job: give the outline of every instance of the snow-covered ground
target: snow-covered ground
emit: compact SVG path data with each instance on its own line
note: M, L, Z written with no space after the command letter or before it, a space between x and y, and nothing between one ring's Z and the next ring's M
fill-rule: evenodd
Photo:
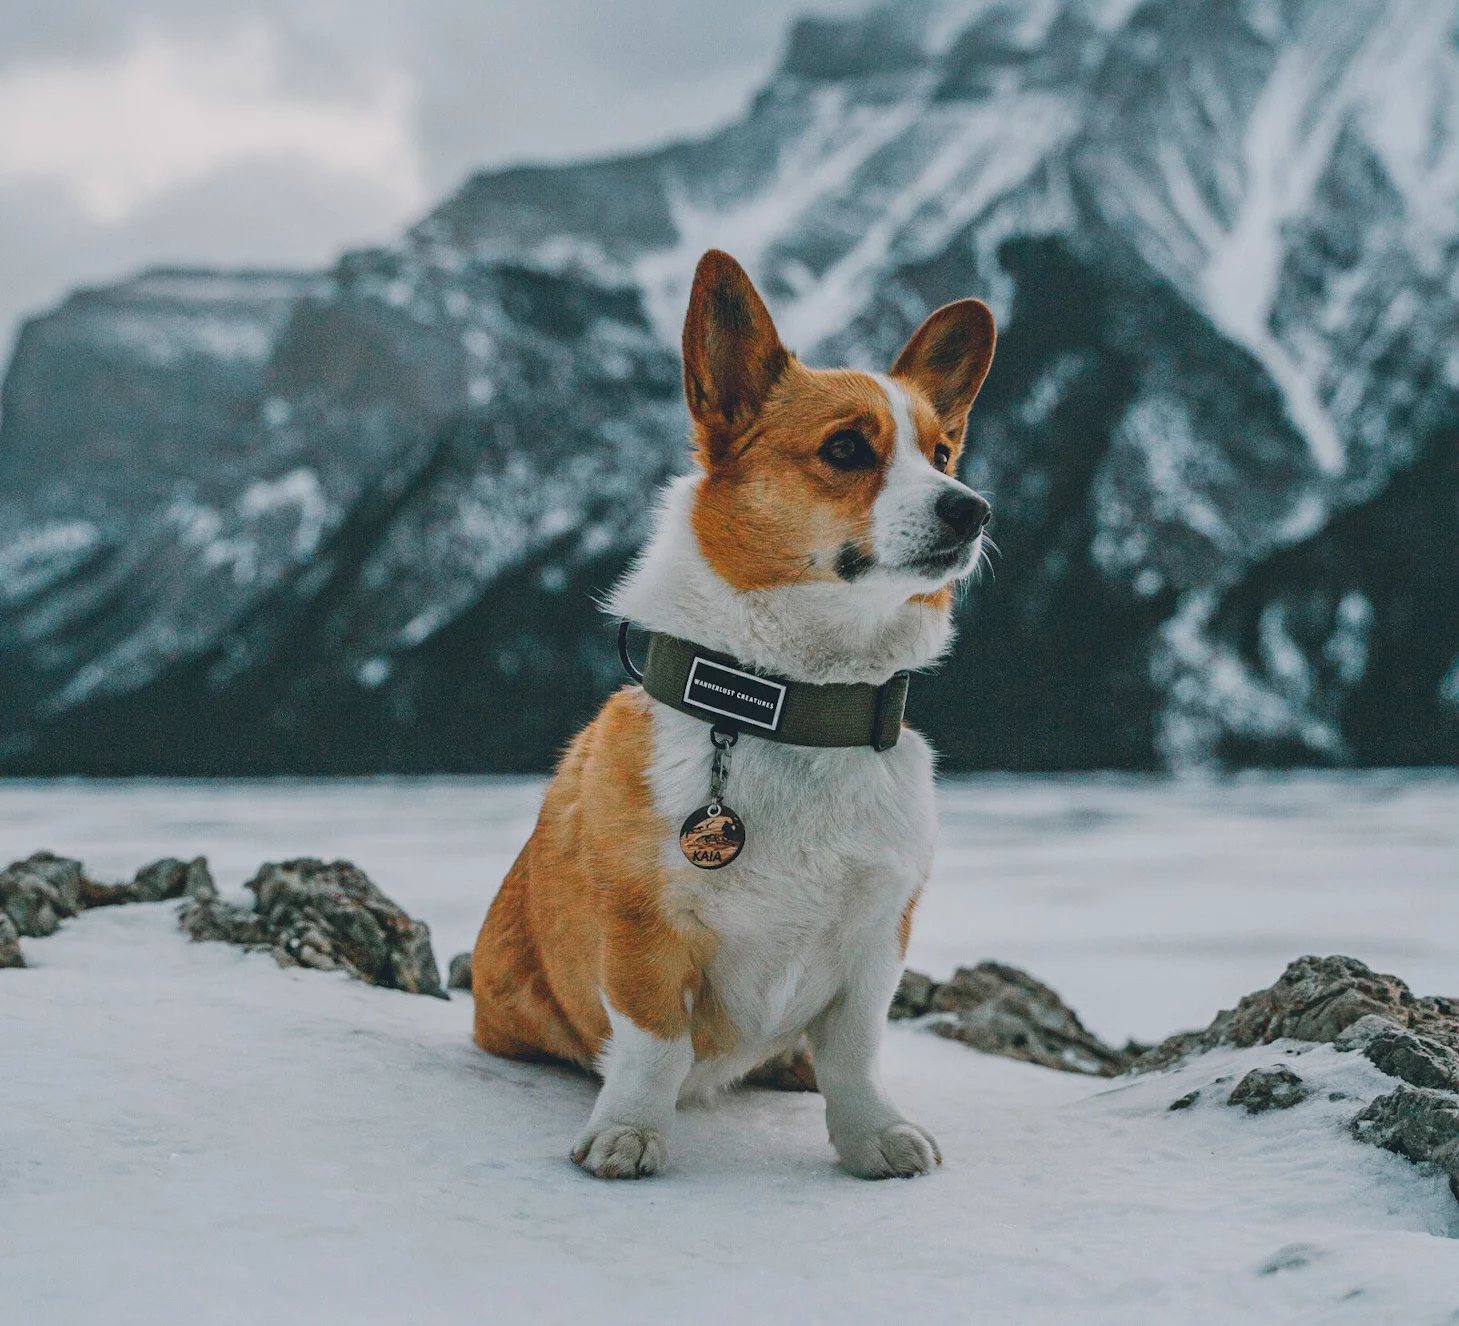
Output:
M565 1154L592 1101L592 1083L562 1071L493 1061L468 1043L469 1003L407 996L180 937L170 903L95 911L24 947L33 969L0 973L0 1322L33 1323L635 1322L666 1320L1000 1322L1437 1322L1459 1320L1459 1210L1443 1180L1346 1136L1356 1102L1393 1085L1357 1055L1285 1044L1206 1056L1177 1073L1111 1083L989 1058L902 1024L888 1035L887 1078L909 1112L939 1136L947 1164L918 1183L863 1184L834 1169L815 1097L750 1092L680 1113L670 1174L643 1184L603 1184L579 1174ZM974 779L943 791L944 846L910 959L936 976L988 956L1024 966L1057 988L1101 1035L1150 1038L1205 1021L1304 952L1346 952L1406 977L1419 993L1459 993L1459 776L1370 775L1200 784L1101 779ZM116 878L159 855L207 854L221 883L236 886L263 860L303 854L351 857L407 909L431 922L440 959L467 947L496 882L529 829L541 784L521 780L220 784L0 784L0 862L49 846ZM1293 1111L1253 1117L1223 1104L1230 1078L1277 1061L1295 1065L1315 1097ZM1198 1087L1196 1107L1172 1114L1168 1103Z

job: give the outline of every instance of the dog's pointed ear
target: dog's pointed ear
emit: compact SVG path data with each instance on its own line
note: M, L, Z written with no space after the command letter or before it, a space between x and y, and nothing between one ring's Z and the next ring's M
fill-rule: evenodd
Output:
M921 390L933 407L945 430L961 438L969 412L987 374L994 354L996 334L993 316L985 304L975 299L965 299L943 306L931 314L914 334L893 365L892 376L908 379Z
M785 370L790 357L782 345L765 304L741 266L726 253L712 249L704 254L696 268L683 335L684 381L687 403L702 441L712 454L717 444L737 436L754 420L770 391Z

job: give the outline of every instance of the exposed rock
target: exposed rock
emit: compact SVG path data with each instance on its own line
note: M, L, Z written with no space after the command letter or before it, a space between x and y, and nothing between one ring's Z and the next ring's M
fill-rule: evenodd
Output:
M19 943L19 932L6 912L0 911L0 969L9 968L22 968L27 965Z
M1334 1038L1333 1044L1336 1049L1343 1051L1363 1049L1376 1037L1392 1030L1395 1024L1390 1018L1374 1014L1368 1014L1359 1019Z
M939 987L925 974L905 968L888 1013L889 1020L897 1020L919 1017L930 1011L933 996Z
M1312 1245L1298 1243L1284 1246L1264 1262L1258 1269L1258 1275L1267 1276L1283 1271L1304 1268L1325 1254L1321 1249Z
M986 961L973 968L959 968L949 982L934 987L928 1009L936 1015L929 1024L933 1031L983 1051L1067 1071L1111 1077L1129 1067L1135 1056L1128 1051L1112 1048L1088 1031L1054 991L1019 969Z
M1300 1077L1286 1066L1275 1066L1267 1069L1253 1069L1246 1074L1233 1090L1228 1100L1229 1105L1243 1105L1249 1114L1289 1109L1307 1099L1310 1093Z
M54 933L61 921L92 908L189 896L199 889L216 894L204 857L186 863L169 858L145 866L129 883L105 884L88 877L81 862L42 850L23 861L13 862L0 876L0 918L21 936L43 937ZM7 947L4 927L0 925L0 966L24 966L18 944Z
M1449 1038L1459 1041L1459 1000L1417 1000L1403 981L1394 976L1374 972L1359 960L1341 955L1322 958L1307 956L1294 960L1272 988L1243 998L1235 1012L1230 1031L1233 1044L1250 1045L1285 1037L1329 1043L1350 1025L1367 1015L1386 1017L1402 1026L1446 1025Z
M1374 1100L1353 1122L1353 1133L1358 1139L1391 1151L1417 1163L1431 1162L1448 1174L1452 1192L1459 1199L1459 1098L1437 1090L1405 1086Z
M1399 977L1374 972L1356 958L1306 956L1291 963L1275 985L1242 998L1236 1009L1222 1011L1205 1030L1173 1036L1137 1060L1133 1072L1165 1069L1191 1054L1224 1046L1247 1047L1286 1038L1332 1043L1338 1051L1361 1051L1378 1069L1409 1084L1371 1102L1353 1123L1354 1136L1418 1162L1435 1162L1450 1176L1450 1186L1459 1199L1459 999L1415 996ZM1308 1097L1309 1089L1291 1069L1279 1066L1249 1071L1232 1092L1228 1101L1253 1113L1290 1108ZM1194 1092L1169 1106L1173 1109L1188 1108L1198 1093ZM1329 1100L1348 1099L1345 1092L1331 1092Z
M1386 1031L1370 1039L1363 1050L1364 1055L1380 1070L1413 1086L1459 1092L1459 1054L1434 1040L1390 1026Z
M41 850L25 860L12 863L0 876L0 910L4 910L21 936L43 937L54 933L62 919L74 916L88 904L87 899L98 895L100 887L86 877L80 862Z
M800 1044L769 1059L752 1070L743 1080L744 1085L779 1091L816 1092L818 1087L808 1045L802 1036Z
M1200 1099L1201 1091L1196 1089L1175 1100L1167 1107L1169 1111L1182 1111L1190 1108Z
M455 955L449 962L447 988L468 991L472 989L471 953L465 952Z
M222 901L209 875L205 883L201 878L178 913L179 927L195 941L222 941L249 947L271 947L269 934L262 917L248 909Z
M1339 955L1322 958L1308 955L1293 961L1273 986L1244 997L1235 1010L1223 1010L1205 1030L1175 1035L1139 1058L1134 1070L1142 1072L1163 1069L1192 1053L1222 1046L1246 1047L1285 1038L1334 1043L1344 1032L1371 1017L1417 1032L1448 1047L1459 1047L1459 999L1415 996L1399 977L1374 972L1358 959ZM1372 1023L1364 1022L1362 1036L1376 1035Z
M150 902L217 894L205 857L198 857L188 863L174 858L163 858L139 869L129 887L136 901Z
M216 940L270 950L281 965L346 971L372 984L444 998L426 924L409 917L354 865L344 861L329 863L307 858L276 864L267 862L245 886L256 896L253 911L222 901L209 880L205 888L201 884L179 914L179 924L194 940Z

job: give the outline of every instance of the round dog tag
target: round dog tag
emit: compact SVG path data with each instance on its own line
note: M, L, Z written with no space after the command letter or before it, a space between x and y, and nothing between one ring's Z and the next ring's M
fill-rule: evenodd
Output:
M733 861L743 848L746 837L745 825L729 806L712 803L691 813L681 827L680 846L687 860L697 868L709 870L719 869Z

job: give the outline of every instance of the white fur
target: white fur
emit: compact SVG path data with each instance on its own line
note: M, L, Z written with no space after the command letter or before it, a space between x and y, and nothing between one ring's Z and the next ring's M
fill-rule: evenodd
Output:
M886 374L871 374L886 395L897 429L891 462L886 469L883 485L873 506L872 549L878 569L906 584L906 573L898 570L928 554L939 539L939 522L934 510L937 499L947 491L971 492L952 476L934 469L918 446L910 402L903 387ZM919 579L919 588L937 588L949 579L963 576L975 565L981 548L981 535L970 543L961 565L951 572Z
M600 1057L599 1069L605 1079L586 1130L573 1150L574 1161L602 1177L642 1177L658 1171L666 1160L668 1138L681 1088L694 1060L689 1034L669 1043L642 1029L604 1000L612 1034Z
M929 872L935 835L932 752L919 734L906 729L894 749L799 747L743 735L734 749L726 799L747 825L747 845L732 865L711 873L689 866L678 848L677 827L708 795L712 748L706 723L657 703L653 706L654 758L647 776L660 816L671 829L662 843L670 916L687 927L705 925L717 939L708 979L740 1036L732 1054L695 1063L682 1080L683 1095L713 1091L808 1033L832 1140L846 1168L867 1177L926 1172L939 1158L930 1136L903 1118L881 1087L876 1061L887 1009L899 977L898 920ZM918 588L888 575L847 583L813 583L741 594L719 578L701 555L690 525L697 474L669 485L651 543L611 600L610 610L650 629L676 634L793 680L883 682L898 670L925 666L947 647L951 629L945 612L906 600ZM607 1118L630 1120L654 1115L671 1074L639 1042L647 1034L614 1021L605 1084L589 1135ZM921 469L937 474L919 453Z
M649 629L677 635L731 655L756 668L795 680L815 682L882 682L900 669L924 667L944 653L952 636L947 615L926 605L908 602L909 596L929 587L917 581L873 574L853 583L817 581L765 590L736 592L705 561L689 522L699 473L674 479L664 491L653 536L630 573L609 598L608 611ZM923 458L923 469L936 474Z

